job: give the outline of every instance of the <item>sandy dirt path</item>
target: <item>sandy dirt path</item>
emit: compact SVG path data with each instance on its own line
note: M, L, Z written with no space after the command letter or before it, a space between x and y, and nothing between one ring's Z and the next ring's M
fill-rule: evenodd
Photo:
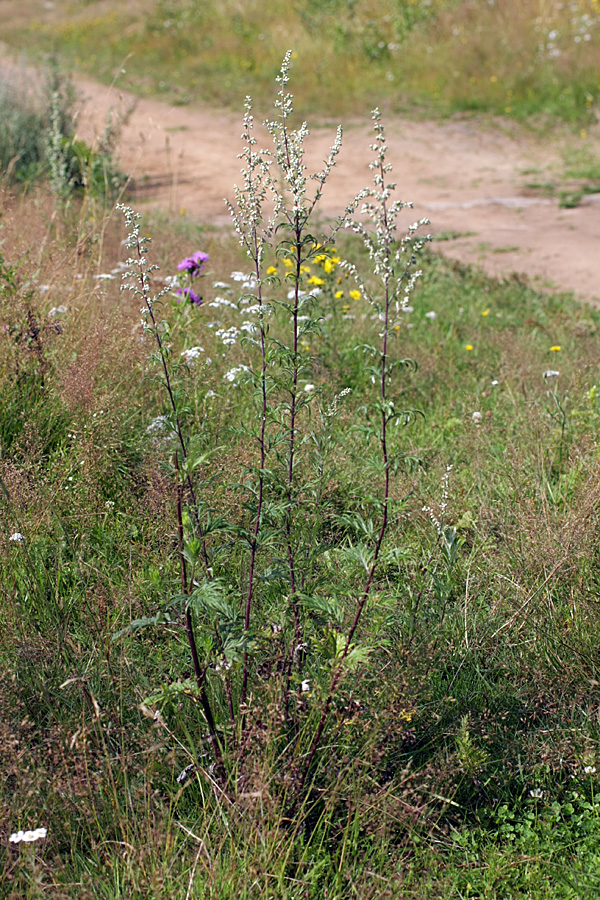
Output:
M526 274L537 287L573 291L579 298L600 304L600 195L587 195L576 209L560 209L556 198L530 196L524 186L529 181L544 182L561 161L560 149L519 130L514 137L494 125L481 126L476 120L418 121L396 119L386 123L389 153L402 199L414 201L414 212L407 212L407 221L428 216L433 234L453 233L461 236L436 245L441 252L460 261L479 265L492 275ZM155 100L138 100L123 131L118 148L121 167L135 179L135 204L158 204L174 213L184 210L189 217L226 228L231 224L222 199L233 195L232 184L240 180L241 116L200 106L174 107ZM344 122L344 141L338 164L326 188L321 207L324 216L335 216L362 186L368 185L371 133L370 122ZM89 142L101 131L109 108L124 110L134 103L132 95L91 82L79 82L83 100L77 130ZM310 172L320 169L336 132L333 125L311 127L306 159Z

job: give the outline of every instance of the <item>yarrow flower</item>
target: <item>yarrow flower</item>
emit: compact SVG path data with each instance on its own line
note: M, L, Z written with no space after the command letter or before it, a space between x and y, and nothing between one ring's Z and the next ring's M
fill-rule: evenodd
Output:
M20 543L22 543L25 539L24 535L18 532L15 532L17 533L13 533L9 538L9 541Z
M209 259L209 255L201 251L197 251L192 256L184 258L177 266L177 270L188 272L191 276L193 278L197 277L201 270Z
M196 346L183 351L179 354L184 358L186 362L190 362L200 357L203 352L204 352L204 348L200 346Z
M168 418L164 415L160 415L155 418L146 428L146 432L150 434L160 431L164 430L168 423Z
M9 842L16 844L22 842L34 842L47 836L47 830L45 827L41 827L33 831L24 831L20 830L17 832L10 835Z

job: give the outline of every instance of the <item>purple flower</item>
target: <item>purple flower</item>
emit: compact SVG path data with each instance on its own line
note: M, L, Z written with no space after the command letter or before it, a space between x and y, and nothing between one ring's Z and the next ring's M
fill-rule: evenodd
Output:
M199 306L202 302L202 298L203 297L199 296L191 287L178 290L174 293L180 297L188 298L194 305Z
M196 277L209 259L209 255L201 251L197 251L193 255L182 260L177 266L178 271L187 271L192 278Z

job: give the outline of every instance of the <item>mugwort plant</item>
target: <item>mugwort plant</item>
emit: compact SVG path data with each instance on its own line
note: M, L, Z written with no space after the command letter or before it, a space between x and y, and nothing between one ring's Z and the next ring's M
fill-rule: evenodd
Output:
M239 476L223 483L231 504L215 506L215 479L204 478L208 457L224 448L210 448L191 420L180 369L201 356L202 346L183 352L176 363L170 324L158 316L167 288L153 296L145 240L140 234L138 215L123 206L132 253L125 285L141 300L144 329L156 346L154 357L169 405L159 427L170 455L176 513L180 587L156 616L133 622L127 630L161 624L184 632L193 675L165 685L144 702L174 711L186 698L200 706L206 734L198 739L211 749L207 777L227 792L247 791L258 734L267 730L280 763L279 788L287 810L296 810L319 771L320 752L349 670L359 671L369 652L369 636L361 629L386 555L386 535L400 503L392 498L391 481L401 458L394 429L408 425L417 414L398 400L397 375L417 365L396 355L397 324L421 273L416 262L428 238L419 233L428 220L415 221L398 240L399 217L411 204L395 199L380 111L374 110L373 185L360 193L333 223L317 234L315 217L324 188L342 147L340 127L321 170L308 174L305 159L307 123L293 128L293 99L288 90L291 53L286 54L280 72L274 118L265 123L273 146L259 150L250 97L246 100L243 124L242 181L228 205L237 237L249 261L250 272L233 274L242 289L237 304L223 297L202 306L239 308L247 318L239 329L212 322L225 348L240 341L246 359L223 376L247 398L229 438L244 453ZM365 487L360 503L342 508L328 496L345 433L337 419L352 390L348 386L327 398L314 349L334 302L343 300L340 271L357 285L347 296L370 303L376 333L373 344L355 348L375 389L362 411L366 424L359 429L372 453L367 464L377 475L378 488ZM370 273L341 258L334 242L346 228L363 241L372 267ZM189 285L176 291L196 309L202 303L195 286L209 257L200 251L183 260L177 268L189 276Z

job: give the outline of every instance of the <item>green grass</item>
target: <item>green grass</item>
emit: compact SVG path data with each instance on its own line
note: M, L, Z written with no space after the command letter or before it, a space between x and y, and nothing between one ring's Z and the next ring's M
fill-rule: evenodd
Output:
M576 4L519 3L509 0L494 4L452 0L368 0L355 0L350 4L336 0L304 0L283 8L279 0L246 3L187 0L175 3L167 0L124 8L59 0L51 12L36 11L25 23L16 9L7 19L3 37L13 47L39 54L55 52L80 70L145 95L157 95L178 103L199 101L239 108L248 92L261 104L269 95L285 49L293 49L303 64L296 80L296 109L328 117L369 112L376 102L393 111L448 115L457 111L492 114L529 123L565 121L578 127L593 122L598 103L599 11L596 0L577 0Z
M424 414L391 438L400 462L392 484L396 513L386 542L389 549L361 635L371 652L358 678L350 673L337 699L332 736L320 753L317 782L301 818L286 818L282 743L275 668L251 703L244 790L221 802L204 770L204 720L195 702L170 699L158 717L148 696L189 675L188 655L177 628L140 631L112 639L134 619L154 616L177 587L179 565L169 443L148 425L167 410L139 325L139 301L118 291L118 281L103 279L124 257L122 225L89 206L55 213L42 195L12 201L6 213L0 288L2 405L0 409L0 579L3 614L0 661L3 863L2 898L39 898L201 898L494 897L571 898L595 895L600 862L600 810L596 795L600 758L597 707L600 561L597 554L600 471L595 437L600 413L599 313L564 296L542 295L515 278L500 282L431 254L405 322L392 339L391 358L414 357L419 369L398 376L398 398ZM196 363L178 374L186 399L185 422L213 455L202 468L201 500L242 529L249 514L239 487L252 462L247 431L257 418L251 385L232 385L222 377L232 367L248 362L249 347L224 347L208 323L239 324L238 309L208 306L218 296L238 300L231 273L248 265L229 237L159 217L145 221L161 276L173 273L179 258L201 247L212 255L201 307L188 313L166 301L175 355L200 343L212 364ZM340 389L351 388L331 429L336 452L328 457L323 534L328 547L318 562L320 597L357 582L352 563L340 552L351 534L350 513L367 513L379 474L372 460L365 411L373 386L357 344L376 341L378 326L339 269L329 279L313 264L327 285L320 300L323 325L310 339L311 379L317 391L301 427L319 436L317 405L327 408ZM262 568L261 654L275 654L280 639L269 623L278 608L271 575ZM439 512L444 474L451 463L446 523L457 530L453 550L444 551L423 505ZM248 559L230 534L215 561L220 576L233 582ZM44 843L5 845L10 831L47 826ZM339 254L365 268L364 250L352 238L337 243ZM309 486L314 458L309 443L300 466ZM183 785L176 777L190 763L197 769ZM273 321L274 334L287 325L284 316ZM61 303L68 311L48 316Z

